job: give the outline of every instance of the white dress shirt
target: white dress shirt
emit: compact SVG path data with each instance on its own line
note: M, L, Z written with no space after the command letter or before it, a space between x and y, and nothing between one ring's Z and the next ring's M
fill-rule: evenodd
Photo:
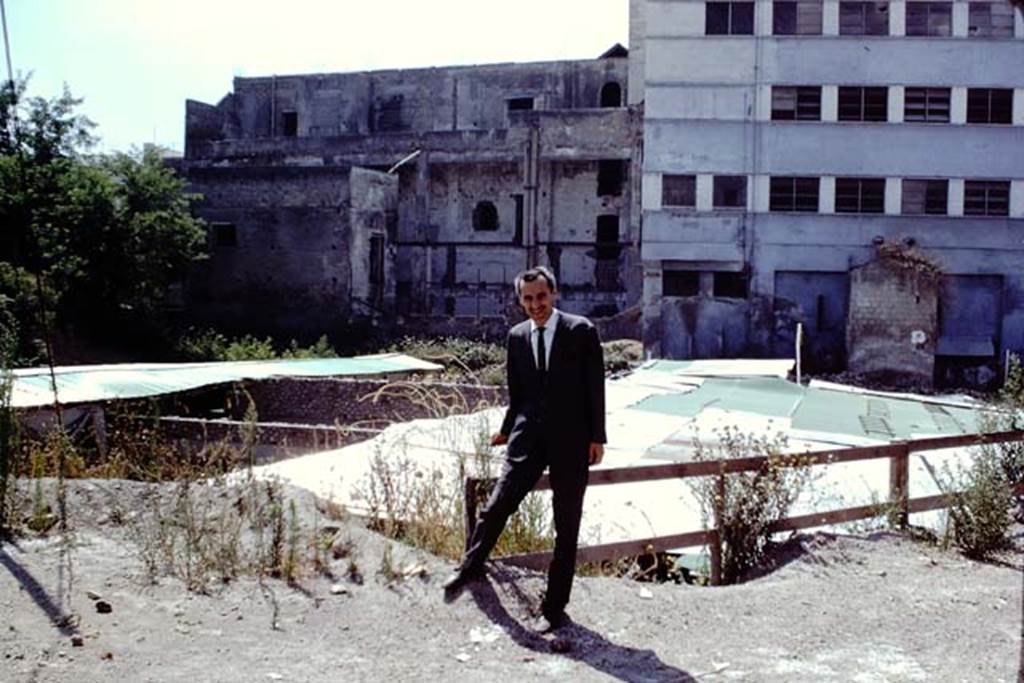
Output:
M550 368L550 356L558 318L560 312L554 308L544 327L545 357L545 368ZM532 351L534 358L537 363L538 335L536 331L538 327L535 321L531 317L530 324L531 337L530 338Z

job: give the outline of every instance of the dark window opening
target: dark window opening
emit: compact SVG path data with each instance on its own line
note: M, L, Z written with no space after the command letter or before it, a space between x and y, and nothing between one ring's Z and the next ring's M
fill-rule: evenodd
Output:
M507 102L508 111L528 111L534 109L534 97L520 97L518 98L510 98Z
M622 160L602 160L598 162L597 191L597 196L618 196L622 194L623 186L625 178L625 162Z
M619 216L615 215L601 215L597 217L596 234L598 235L596 240L598 244L612 244L617 245L619 241Z
M668 207L695 207L696 187L696 176L692 175L664 174L662 178L662 205Z
M964 214L972 216L1009 216L1010 181L973 181L969 180L965 182L964 195Z
M384 222L386 234L389 241L393 242L397 241L398 223L398 214L397 210L391 209L384 212Z
M948 211L948 181L944 179L903 179L902 184L902 213L910 215L946 215Z
M384 253L385 240L383 235L371 235L370 240L370 271L369 275L370 283L377 286L383 285L385 280Z
M950 88L937 88L909 87L905 89L904 120L908 122L937 122L948 123L950 119Z
M513 194L512 197L515 207L514 226L513 245L522 245L523 241L524 217L524 195L520 194Z
M746 1L742 2L706 2L706 20L705 31L707 35L753 35L754 19L754 2Z
M454 316L456 312L456 301L455 297L450 296L445 298L445 315L450 316Z
M918 2L912 1L906 3L906 35L913 37L928 36L933 37L952 36L952 2L942 2L928 1Z
M231 223L213 223L211 226L212 228L215 247L235 247L238 245L237 236L237 229L235 224Z
M746 299L748 295L748 278L747 274L740 272L715 272L713 280L713 296L721 298L735 298Z
M840 213L884 213L885 178L837 178L835 185L835 212Z
M696 271L667 270L663 272L663 296L695 296L699 294L700 290L700 273Z
M889 15L887 2L858 2L845 0L840 2L840 35L869 35L876 36L889 34Z
M815 315L815 331L820 333L826 328L827 318L827 314L826 299L824 295L819 294L816 298Z
M1013 97L1013 89L968 88L967 97L967 123L994 124L1012 124Z
M446 252L446 267L442 282L443 286L449 287L454 286L456 281L457 259L457 252L456 245L448 245Z
M713 182L713 207L718 208L746 208L746 176L715 176Z
M298 121L297 112L293 111L283 111L281 115L281 126L282 136L291 137L297 136L298 130Z
M772 120L821 120L821 88L817 86L803 86L799 87L783 86L774 86L772 90Z
M848 121L883 122L887 121L888 103L887 94L889 90L885 87L838 87L838 121Z
M493 203L489 201L480 201L474 209L472 217L473 229L479 231L494 231L498 229L499 225L497 209Z
M403 130L405 127L402 119L403 99L403 95L397 95L383 100L379 101L376 112L374 117L371 109L371 120L374 125L371 128L371 132L386 132Z
M818 212L819 200L820 183L818 177L771 177L770 185L769 210L774 211Z
M619 274L619 264L617 258L609 259L603 259L599 258L595 263L595 271L596 289L600 292L613 292L620 291Z
M822 35L822 5L821 0L776 0L773 4L773 35Z
M608 82L601 88L600 97L600 107L605 108L614 108L622 106L622 97L621 86L616 82Z

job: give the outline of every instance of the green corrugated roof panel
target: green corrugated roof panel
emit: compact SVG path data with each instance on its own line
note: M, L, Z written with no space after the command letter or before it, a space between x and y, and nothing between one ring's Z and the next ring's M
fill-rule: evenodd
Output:
M752 413L774 417L788 417L800 402L806 389L782 379L769 377L751 377L747 378L708 378L697 389L684 393L662 394L650 396L631 407L641 410L685 417L694 417L706 408L712 407L726 410Z
M262 379L278 376L304 377L325 376L363 376L440 370L441 366L401 354L380 355L345 358L162 364L128 364L93 366L68 366L55 368L58 395L62 403L73 403L136 398L179 392L204 386L248 379ZM17 407L33 407L53 404L49 368L33 368L13 370L12 406Z

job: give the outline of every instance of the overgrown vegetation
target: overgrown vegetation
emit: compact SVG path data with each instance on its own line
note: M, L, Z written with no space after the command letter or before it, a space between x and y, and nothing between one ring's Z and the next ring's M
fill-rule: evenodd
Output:
M444 369L441 374L441 379L446 381L479 382L486 385L501 385L505 383L505 348L499 344L456 337L405 337L387 346L382 352L401 353L442 365Z
M695 434L693 461L700 462L762 456L767 458L767 466L755 472L724 473L718 476L691 478L686 481L697 498L705 528L718 527L722 544L721 575L723 584L733 583L761 562L773 533L773 526L786 517L793 504L813 480L812 469L803 456L785 454L787 440L781 433L772 438L744 434L737 427L726 427L715 432L715 440L708 443Z
M281 346L271 337L260 338L253 335L231 338L213 329L196 330L192 329L183 335L177 344L177 355L186 361L228 361L327 358L332 358L338 355L329 342L326 335L322 335L315 343L307 347L301 347L294 338L287 345Z

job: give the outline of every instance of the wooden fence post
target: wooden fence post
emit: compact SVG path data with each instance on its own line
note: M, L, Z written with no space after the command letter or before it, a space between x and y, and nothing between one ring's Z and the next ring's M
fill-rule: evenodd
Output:
M909 445L905 442L901 444L900 452L890 457L890 504L895 508L891 522L895 523L899 528L904 528L908 525L909 513Z
M467 477L465 481L464 492L464 512L465 534L465 550L468 551L477 520L478 479Z
M714 514L714 527L711 531L711 536L709 540L710 548L711 571L710 582L713 586L721 585L722 577L722 527L724 515L725 491L725 474L720 472L717 477L713 508Z

